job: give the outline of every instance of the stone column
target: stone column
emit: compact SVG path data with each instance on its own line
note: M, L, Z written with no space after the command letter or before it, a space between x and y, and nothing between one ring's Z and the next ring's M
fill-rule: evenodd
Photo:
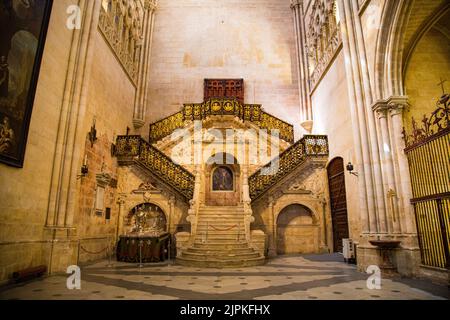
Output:
M327 199L324 197L319 197L319 202L321 206L322 211L321 224L322 233L320 246L322 251L327 252L329 251L327 240L327 216L326 212L327 204Z
M361 132L365 132L365 127L364 122L361 123L360 118L361 108L359 108L361 101L357 99L357 93L354 84L357 80L352 69L352 56L354 56L354 50L351 50L350 36L347 25L347 14L344 8L344 0L339 0L338 4L341 20L341 27L343 46L345 56L347 62L345 63L349 93L350 107L352 122L353 135L355 143L355 150L356 164L359 176L358 190L362 229L363 234L367 234L373 232L374 210L373 200L369 202L370 197L371 187L366 183L372 181L368 165L368 149L364 148L367 144L366 136L362 136Z
M293 19L295 35L298 69L298 77L301 108L302 120L302 125L310 134L312 127L312 118L313 120L312 112L310 94L310 85L308 59L306 43L306 36L304 20L305 20L303 4L303 0L291 0L291 7L293 14Z
M384 190L382 170L380 160L380 152L374 114L371 107L373 102L372 88L370 80L369 65L367 61L366 47L359 12L358 2L353 0L347 0L352 6L348 8L353 12L352 19L354 21L355 37L355 43L357 48L358 58L355 62L360 71L364 98L364 108L366 115L366 122L368 133L368 137L370 144L371 166L374 182L374 192L376 209L379 220L378 224L379 228L378 233L387 233L387 215L386 204L384 200L385 190Z
M387 104L383 102L379 102L373 107L378 117L381 136L381 150L383 150L381 155L383 170L385 173L385 189L387 191L385 196L387 200L388 208L390 215L388 221L384 221L382 225L387 225L388 229L382 231L390 233L400 233L399 226L398 206L397 197L397 190L395 184L394 170L393 166L392 149L389 136L390 134L388 124L388 109Z
M76 183L81 166L81 149L84 145L85 133L81 132L86 110L86 103L90 73L92 64L93 43L96 38L98 22L101 5L101 1L81 0L79 4L83 18L80 30L74 30L71 45L63 98L60 109L60 119L56 139L56 148L53 161L52 176L46 222L47 228L71 228L77 200Z
M157 0L145 0L144 6L145 11L144 16L142 38L142 49L140 53L139 69L138 80L134 105L133 125L136 129L140 129L145 124L145 120L147 101L149 75L153 34L155 17L155 13L157 6Z
M118 219L117 223L116 236L116 243L118 240L120 235L124 233L124 222L126 213L125 212L126 195L125 193L121 193L118 198L117 203L119 206Z
M274 200L271 196L268 200L268 211L270 220L270 224L269 228L271 233L270 237L271 239L269 242L269 256L276 256L277 254L276 243L277 241L276 236L276 225L274 208L275 202L274 204Z
M401 208L400 213L403 219L401 219L402 225L402 232L410 234L416 234L416 228L413 208L410 202L412 195L411 181L408 160L404 151L405 147L405 143L403 139L403 113L408 104L408 97L402 96L404 97L391 97L388 101L390 119L392 124L391 140L393 145L393 152L396 165L394 168L396 172L396 187L399 195Z
M175 208L176 198L173 196L171 196L169 200L169 203L170 211L167 218L167 229L170 234L172 229L172 217L174 216L175 212Z

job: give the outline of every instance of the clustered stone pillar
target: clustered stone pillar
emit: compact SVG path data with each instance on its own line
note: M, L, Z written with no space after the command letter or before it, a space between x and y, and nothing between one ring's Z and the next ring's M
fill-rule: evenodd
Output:
M310 133L312 129L312 119L313 121L310 94L310 89L309 72L308 59L306 45L306 36L304 20L305 20L303 4L303 0L291 0L291 7L293 14L295 36L298 68L298 76L301 107L302 127Z
M48 273L62 271L72 263L73 251L77 247L73 238L77 233L73 226L74 214L76 210L77 198L77 175L81 166L81 149L84 144L85 135L82 131L86 110L86 102L92 61L94 42L96 35L101 5L101 1L79 0L80 13L83 18L81 28L73 30L73 32L63 97L60 109L59 122L56 140L56 147L53 161L52 174L45 227L51 246L49 254Z
M365 41L362 30L358 2L351 0L337 0L340 13L343 45L346 61L345 65L347 76L356 149L359 175L359 188L361 217L363 232L359 248L363 250L361 258L364 264L377 263L373 260L377 257L368 241L377 237L401 240L404 251L399 256L413 255L407 252L416 250L414 217L410 203L411 195L411 187L408 163L404 151L405 145L402 135L403 122L402 115L407 103L408 98L403 96L396 96L389 92L386 98L378 97L376 102L372 89L366 56Z
M145 0L144 5L145 12L144 15L144 21L142 39L142 49L140 53L139 69L138 80L135 99L134 108L133 124L136 130L144 126L145 122L146 108L147 103L148 87L151 53L155 17L155 13L157 6L157 0Z
M388 101L389 113L391 124L390 138L392 142L393 152L396 165L394 167L396 190L398 191L400 206L400 214L401 230L403 234L416 235L416 229L413 208L410 202L412 195L411 183L408 160L404 151L406 146L403 137L403 113L408 104L408 97L403 96L401 97L391 97Z
M48 206L46 222L46 227L70 227L73 221L76 199L76 179L80 167L79 163L81 148L84 144L85 137L81 131L86 110L86 102L92 59L93 41L96 35L101 2L97 1L82 0L79 5L84 19L80 30L74 30L70 51L69 61L60 115L60 120L56 140L56 148L53 163L49 205Z
M382 151L382 165L384 176L384 187L387 192L387 206L389 214L389 233L397 235L415 234L415 225L413 217L412 207L409 201L412 197L411 190L411 185L408 161L404 152L405 146L402 134L403 128L403 111L407 105L408 97L404 96L395 97L393 96L385 100L380 100L375 103L372 110L378 114L378 125L381 137L380 148Z

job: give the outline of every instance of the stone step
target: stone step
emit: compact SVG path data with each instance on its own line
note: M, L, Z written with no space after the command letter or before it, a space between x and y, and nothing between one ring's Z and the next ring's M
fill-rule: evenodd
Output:
M207 243L211 241L215 242L228 241L234 241L239 242L239 240L244 240L246 236L242 236L238 237L237 235L235 236L230 235L226 236L214 235L216 236L208 236L205 243ZM204 238L200 236L195 237L195 241L202 243L203 243Z
M203 235L207 233L208 233L208 235L214 234L221 235L230 235L245 234L244 229L241 228L240 230L236 229L224 231L220 231L203 228L198 228L197 230L197 234L201 234Z
M248 248L248 244L245 242L240 243L236 241L224 241L216 242L218 241L210 242L212 241L205 242L205 243L196 239L194 242L194 244L193 248L200 248L208 250L233 250L239 248Z
M212 215L216 215L218 216L222 215L239 216L244 216L244 212L242 211L229 210L225 211L208 211L200 210L198 211L199 215L208 215L208 216Z
M237 258L226 260L210 259L202 260L186 257L180 257L176 259L176 263L180 265L196 267L217 268L235 268L257 266L265 264L265 257L261 257L244 259L235 259Z
M202 216L232 216L244 216L244 214L243 212L227 211L220 212L214 211L208 212L210 211L198 211L199 215Z
M203 210L239 210L244 210L244 206L243 205L231 206L210 206L202 205L198 207L200 208L198 209Z
M238 252L240 253L234 252L230 253L230 251L218 252L215 254L210 254L212 253L207 254L194 252L185 251L184 253L183 251L182 257L190 258L198 260L223 260L244 259L258 258L260 253L254 252Z
M217 224L212 224L201 221L197 223L197 230L202 229L206 230L208 227L210 231L229 231L234 230L232 231L241 230L245 230L243 223L239 226L239 224L237 223Z
M244 224L244 218L242 217L235 217L225 218L221 217L219 218L207 217L199 216L198 219L198 223L202 223L215 224L213 225L220 224L240 224L238 223Z
M245 253L254 252L254 249L249 247L238 248L230 249L220 249L216 248L214 249L199 247L191 247L186 250L186 252L200 253L205 255L210 254L215 255L221 253L227 254L236 253Z

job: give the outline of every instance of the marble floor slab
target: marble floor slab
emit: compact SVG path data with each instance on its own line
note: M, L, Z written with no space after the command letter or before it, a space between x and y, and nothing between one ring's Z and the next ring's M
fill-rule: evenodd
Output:
M269 260L266 265L257 267L228 269L208 269L184 267L171 263L153 265L147 264L142 267L132 264L115 262L112 266L108 266L108 261L102 261L81 268L81 290L69 290L66 283L68 275L56 275L18 285L11 285L0 288L0 299L5 300L141 300L171 300L175 299L190 300L406 300L445 300L449 298L448 287L432 283L430 281L395 277L382 280L380 290L367 289L367 280L369 275L358 272L355 266L345 264L340 255L310 256L285 256Z

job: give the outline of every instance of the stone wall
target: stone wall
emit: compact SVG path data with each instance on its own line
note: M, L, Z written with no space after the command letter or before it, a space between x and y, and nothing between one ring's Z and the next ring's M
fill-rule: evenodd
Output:
M66 73L68 67L69 51L71 40L71 31L64 27L66 22L66 8L73 2L68 0L54 2L39 78L35 99L23 169L13 168L0 164L0 270L0 281L7 279L15 271L32 266L43 264L47 264L50 245L44 238L44 227L46 223L46 217L51 179L53 157L55 150L56 130L58 126Z
M413 117L419 125L424 115L429 116L436 108L436 103L442 95L442 89L439 83L443 80L450 79L450 42L449 35L442 31L436 28L431 28L423 37L419 42L410 59L406 73L405 81L406 93L409 98L410 107L404 115L404 122L408 132L412 133L412 119ZM447 94L450 90L450 85L447 81L444 85Z
M152 50L151 69L149 88L149 102L147 116L148 122L153 122L179 111L183 103L203 102L203 79L208 78L243 78L245 82L245 102L262 104L266 111L294 125L299 133L299 103L294 36L293 26L289 0L229 0L225 1L205 0L168 0L160 1L157 12Z
M312 104L314 113L314 121L313 134L324 134L328 135L330 151L330 161L338 157L342 157L345 165L349 162L356 163L354 155L354 141L352 133L350 129L353 125L350 113L350 109L346 76L344 65L344 53L341 49L337 57L312 95ZM357 240L361 231L359 203L357 188L358 179L346 172L346 190L350 237Z
M24 168L18 169L0 165L0 282L6 282L15 271L39 265L47 265L50 272L64 272L68 266L77 262L79 240L90 251L96 252L108 245L108 240L115 236L118 211L116 195L113 189L108 189L105 198L105 207L111 207L111 221L104 218L91 215L95 194L95 175L101 172L101 165L104 160L109 175L116 176L116 164L111 155L110 147L116 134L125 134L127 126L132 128L134 96L136 90L96 26L99 2L89 2L81 9L92 14L93 27L90 33L66 29L67 8L73 2L62 0L54 2L42 62L33 110L25 159ZM73 174L79 174L86 154L88 155L89 177L77 180L73 178L70 183L73 187L69 193L68 205L74 208L65 210L66 217L59 222L60 217L50 214L55 186L63 193L69 190L55 182L59 173L66 180ZM70 95L70 102L65 95L71 86L81 79L82 80L81 98ZM86 58L81 77L73 71L73 50L78 46L76 67ZM95 119L98 141L91 147L86 138ZM58 150L69 150L68 140L60 139L60 130L65 130L65 137L74 137L70 153L63 157ZM105 257L104 253L98 255L80 254L80 262ZM75 34L82 34L83 40L77 43ZM65 166L57 169L61 158ZM67 104L73 109L67 112ZM70 90L79 90L74 87Z

